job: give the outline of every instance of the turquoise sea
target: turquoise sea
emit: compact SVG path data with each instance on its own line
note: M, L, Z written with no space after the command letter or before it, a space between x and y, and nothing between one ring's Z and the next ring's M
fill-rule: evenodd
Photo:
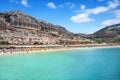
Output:
M0 80L120 80L120 48L90 48L92 49L87 49L69 50L63 51L45 52L38 53L15 55L6 55L0 56Z

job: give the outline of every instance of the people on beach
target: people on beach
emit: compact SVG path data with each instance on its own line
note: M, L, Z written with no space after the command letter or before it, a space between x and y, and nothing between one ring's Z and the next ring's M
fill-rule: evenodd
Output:
M33 46L30 46L26 47L22 46L11 48L4 48L4 47L0 49L0 55L4 54L2 55L7 54L16 54L27 53L37 51L47 51L60 50L72 49L77 48L92 48L96 47L96 48L100 47L104 47L115 46L120 46L120 45L101 45L95 44L97 45L71 45L66 47L62 46L48 46L50 47L46 46L48 47L44 46L35 46L37 47Z

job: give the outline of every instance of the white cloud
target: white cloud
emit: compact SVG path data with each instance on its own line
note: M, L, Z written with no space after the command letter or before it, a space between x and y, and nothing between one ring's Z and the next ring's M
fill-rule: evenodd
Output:
M26 7L30 6L29 5L27 1L28 0L21 0L21 4Z
M114 9L118 7L120 3L119 0L114 0L110 2L108 2L108 6L104 7L106 6L101 6L94 8L90 9L84 9L84 7L85 6L80 6L82 7L80 8L85 10L82 11L82 13L76 15L71 17L70 19L74 22L80 23L85 22L89 22L93 20L93 19L89 17L91 14L97 15L98 14L106 12L112 9ZM112 20L108 21L102 24L106 24L113 21L110 21ZM83 17L79 16L84 14L88 14L86 15L84 16L86 17ZM115 22L117 22L118 18L116 21L116 18L113 22L117 21ZM79 19L85 19L83 21Z
M91 14L97 14L108 11L109 9L106 7L101 6L96 8L91 9L87 9L86 12L86 13Z
M52 2L48 2L46 6L50 8L55 9L57 8L55 4Z
M97 14L108 11L109 9L105 7L101 6L99 7L91 9L89 9L83 10L86 12L82 13L81 13L71 17L71 21L75 22L76 23L80 23L93 21L93 19L88 16L91 14Z
M119 6L120 5L120 1L118 0L114 0L107 3L109 4L108 7L109 8L113 9Z
M85 13L81 13L83 14L78 14L74 16L71 17L71 20L76 23L81 23L93 21L93 19L88 17L90 16L89 15Z
M106 26L114 24L120 23L120 10L117 10L113 13L117 16L113 19L109 19L102 22L102 25Z
M81 8L83 10L87 7L85 5L81 5L80 9Z
M86 9L86 13L91 14L97 14L105 12L111 10L109 9L114 9L118 7L120 3L119 0L115 0L108 2L108 6L106 8L105 6L101 6L91 9Z
M105 12L111 10L109 9L114 9L119 6L120 3L119 0L114 0L109 2L108 1L108 6L107 7L101 6L91 9L86 9L86 13L91 14L97 14Z
M118 18L114 19L110 19L103 22L102 25L106 26L115 24L120 23L120 19L116 19Z
M116 18L120 18L120 10L117 10L114 12L116 16Z

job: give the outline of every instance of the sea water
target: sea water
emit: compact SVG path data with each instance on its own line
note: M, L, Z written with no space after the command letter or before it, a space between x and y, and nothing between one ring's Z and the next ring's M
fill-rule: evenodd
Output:
M46 52L34 53L30 54L12 55L6 55L0 56L0 80L120 80L120 48L91 48L89 49L84 49L72 50L60 51Z

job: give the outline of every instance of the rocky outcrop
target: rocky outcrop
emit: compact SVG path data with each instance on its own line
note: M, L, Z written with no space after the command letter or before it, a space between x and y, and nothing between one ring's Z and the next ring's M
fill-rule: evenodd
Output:
M92 34L88 36L90 39L97 40L101 40L105 42L120 42L120 23L118 24L116 24L108 26Z
M35 18L30 16L27 14L20 11L8 11L10 12L6 12L0 13L0 40L9 41L10 44L32 44L36 43L41 44L61 44L61 41L63 41L62 45L63 44L68 40L72 41L77 40L79 42L90 41L87 39L85 39L79 36L74 36L74 33L72 33L67 30L63 27L59 25L54 25L48 22L38 19Z

